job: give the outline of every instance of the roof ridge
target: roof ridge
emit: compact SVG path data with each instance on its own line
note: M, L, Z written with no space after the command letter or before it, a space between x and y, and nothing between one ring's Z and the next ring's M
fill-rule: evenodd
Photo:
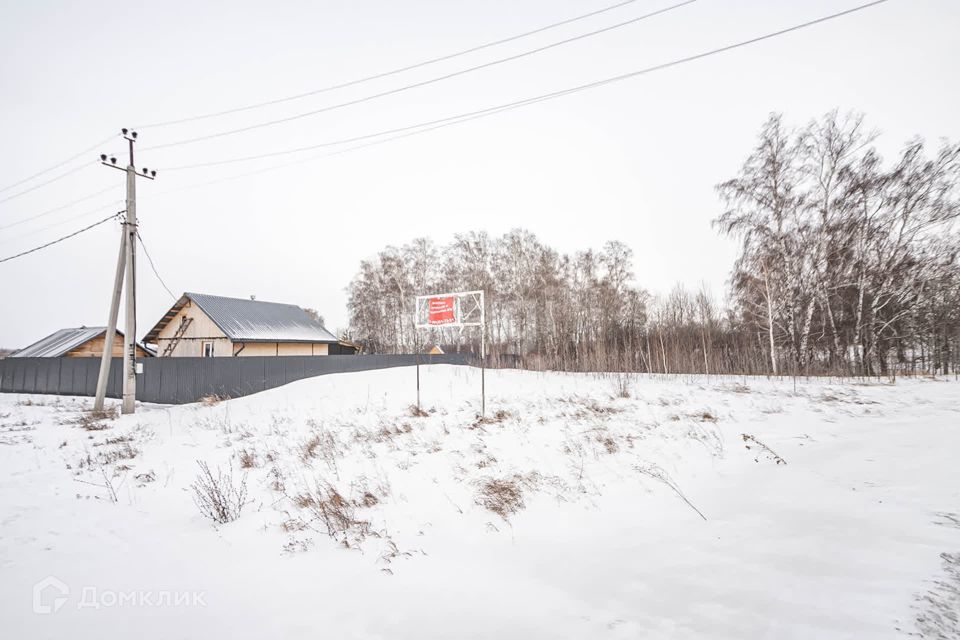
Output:
M243 302L249 302L294 307L301 309L305 309L302 307L293 303L281 302L277 302L266 300L262 300L254 298L246 298L229 296L225 296L218 294L213 294L193 292L186 292L183 294L189 297L198 296Z

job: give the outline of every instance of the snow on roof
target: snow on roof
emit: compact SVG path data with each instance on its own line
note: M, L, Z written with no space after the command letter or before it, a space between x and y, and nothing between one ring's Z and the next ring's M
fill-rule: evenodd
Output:
M85 327L61 329L46 337L10 355L9 357L60 357L83 344L101 335L106 331L106 327L100 326L98 327ZM122 331L116 330L117 335L123 335ZM138 343L140 347L152 353L142 345Z
M337 343L337 338L307 312L296 305L226 297L188 292L183 295L194 302L234 342L316 342Z

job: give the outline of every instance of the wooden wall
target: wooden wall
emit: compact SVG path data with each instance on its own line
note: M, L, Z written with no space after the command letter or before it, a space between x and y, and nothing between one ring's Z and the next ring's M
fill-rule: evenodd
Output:
M175 317L159 333L157 344L157 356L162 356L165 348L180 326L182 318L193 318L192 322L176 345L169 357L202 357L202 343L207 342L214 342L214 357L229 356L233 355L232 343L212 320L196 305L192 301L188 301Z
M103 352L105 341L105 335L101 335L88 341L66 353L64 357L101 357ZM115 334L112 355L115 357L123 357L123 337L119 334ZM137 357L147 357L148 355L141 347L137 346L136 349Z
M328 344L302 343L246 343L242 351L237 354L241 357L246 356L291 356L328 355ZM241 345L237 343L234 347L234 351L239 350Z

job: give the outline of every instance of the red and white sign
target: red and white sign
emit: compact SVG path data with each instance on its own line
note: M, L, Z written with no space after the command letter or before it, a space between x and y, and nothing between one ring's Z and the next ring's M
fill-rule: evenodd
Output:
M452 324L456 322L456 317L454 303L455 299L454 296L430 297L428 301L428 325L441 325Z

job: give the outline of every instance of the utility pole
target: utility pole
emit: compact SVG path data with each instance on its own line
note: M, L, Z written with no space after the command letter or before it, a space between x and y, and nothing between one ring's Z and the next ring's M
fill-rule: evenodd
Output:
M118 256L113 290L108 318L108 325L105 335L104 346L100 366L94 406L94 411L102 411L109 377L109 371L112 358L118 312L123 283L126 252L126 225L121 226L120 247Z
M134 161L134 144L137 138L137 132L123 128L120 133L128 143L129 162L125 168L117 165L116 157L101 154L100 158L102 165L125 171L126 175L126 217L124 223L113 294L110 307L107 332L98 380L97 393L94 406L94 410L102 410L108 380L118 313L121 280L125 277L125 319L122 388L122 414L135 413L136 379L136 271L135 265L137 237L136 178L141 177L153 180L157 171L151 171L144 167L141 172L137 172Z

